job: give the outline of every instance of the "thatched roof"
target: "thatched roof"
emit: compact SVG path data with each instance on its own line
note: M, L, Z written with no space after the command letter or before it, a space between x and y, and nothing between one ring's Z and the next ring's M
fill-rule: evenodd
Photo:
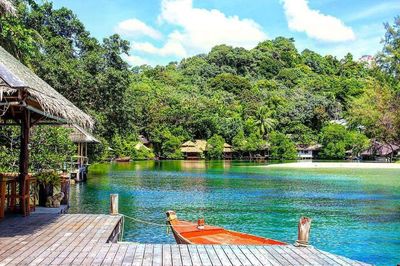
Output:
M195 143L189 140L189 141L184 142L181 146L182 147L195 147L196 146Z
M52 120L63 120L67 123L78 124L84 127L93 127L93 120L49 85L35 74L27 67L20 62L0 46L0 102L6 105L5 96L16 96L26 91L28 97L25 100L28 109Z
M223 151L224 153L228 153L233 152L233 149L231 145L226 143L224 143Z
M69 137L70 137L71 141L75 143L100 143L100 141L98 140L92 135L87 131L80 127L76 125L70 125L72 126L67 126L67 127L72 129L72 132Z
M190 141L187 141L181 145L181 152L186 153L202 153L204 150L201 149L201 145L202 143L197 140L194 142Z
M322 145L320 144L306 145L308 144L298 144L296 147L299 152L299 150L310 151L317 151L321 149L322 147Z

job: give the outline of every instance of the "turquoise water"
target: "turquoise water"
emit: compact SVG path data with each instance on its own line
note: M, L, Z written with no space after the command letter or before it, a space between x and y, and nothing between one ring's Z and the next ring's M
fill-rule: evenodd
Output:
M381 170L361 169L354 170L344 169L279 169L265 168L259 164L239 162L213 162L165 161L161 162L146 161L121 164L107 164L92 166L87 184L77 184L72 190L71 212L86 213L107 213L109 208L109 193L119 193L120 213L158 223L164 223L166 210L172 209L177 211L179 218L193 220L204 215L206 223L222 226L228 229L254 234L293 243L297 236L297 223L300 216L304 215L312 218L311 245L330 252L366 262L381 265L395 265L400 262L400 170L394 169ZM172 234L166 234L165 228L150 226L126 220L124 240L145 243L175 243Z

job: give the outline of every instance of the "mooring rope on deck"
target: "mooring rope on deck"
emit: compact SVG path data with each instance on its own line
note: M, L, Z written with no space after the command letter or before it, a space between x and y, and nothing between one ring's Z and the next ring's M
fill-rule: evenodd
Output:
M171 225L167 224L161 224L149 221L147 221L132 217L124 214L119 214L122 216L131 220L141 223L155 226L164 227L168 227L168 228L172 227ZM193 225L174 225L174 227L186 227L191 226Z
M140 219L129 216L124 214L120 214L122 217L122 226L120 239L122 240L124 235L124 227L125 223L124 219L126 218L134 221L139 223L151 225L161 227L163 227L167 229L167 233L168 235L170 231L169 230L173 226L167 223L165 224L161 224L153 222ZM186 227L191 226L193 225L174 225L174 227Z

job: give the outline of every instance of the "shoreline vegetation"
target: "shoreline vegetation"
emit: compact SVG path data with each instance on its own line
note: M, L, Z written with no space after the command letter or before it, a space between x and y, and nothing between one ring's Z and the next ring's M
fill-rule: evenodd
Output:
M94 119L93 135L101 144L89 146L87 154L91 162L113 159L178 159L198 157L209 159L223 159L230 153L234 157L250 159L264 157L275 160L296 160L299 156L330 160L358 159L362 157L385 157L388 161L396 160L400 147L400 72L399 63L400 17L394 18L394 23L384 23L385 33L381 51L375 55L357 59L350 52L341 58L331 55L322 55L309 49L299 50L294 38L278 37L262 41L250 49L218 43L206 53L183 58L178 62L154 66L147 65L131 66L123 59L129 55L131 44L117 33L99 40L92 36L78 16L66 7L56 9L51 2L29 1L16 1L15 14L0 17L0 46L24 64L53 88ZM69 129L41 126L32 128L30 171L49 169L59 170L74 153L73 143L60 135L67 135ZM0 128L0 172L17 172L18 149L20 141L18 126L8 126ZM195 150L189 145L182 152L183 144L204 139L208 145L206 154Z
M292 163L273 164L261 166L258 167L271 168L326 168L330 168L363 169L400 169L400 164L398 163L371 162L290 162Z

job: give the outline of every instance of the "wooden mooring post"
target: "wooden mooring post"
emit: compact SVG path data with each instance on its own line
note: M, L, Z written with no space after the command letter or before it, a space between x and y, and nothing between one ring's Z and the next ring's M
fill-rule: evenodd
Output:
M113 215L117 215L119 214L118 209L118 194L110 194L110 214Z
M298 224L298 238L295 244L297 246L308 246L309 244L309 234L310 236L311 223L312 219L307 217L301 217Z

